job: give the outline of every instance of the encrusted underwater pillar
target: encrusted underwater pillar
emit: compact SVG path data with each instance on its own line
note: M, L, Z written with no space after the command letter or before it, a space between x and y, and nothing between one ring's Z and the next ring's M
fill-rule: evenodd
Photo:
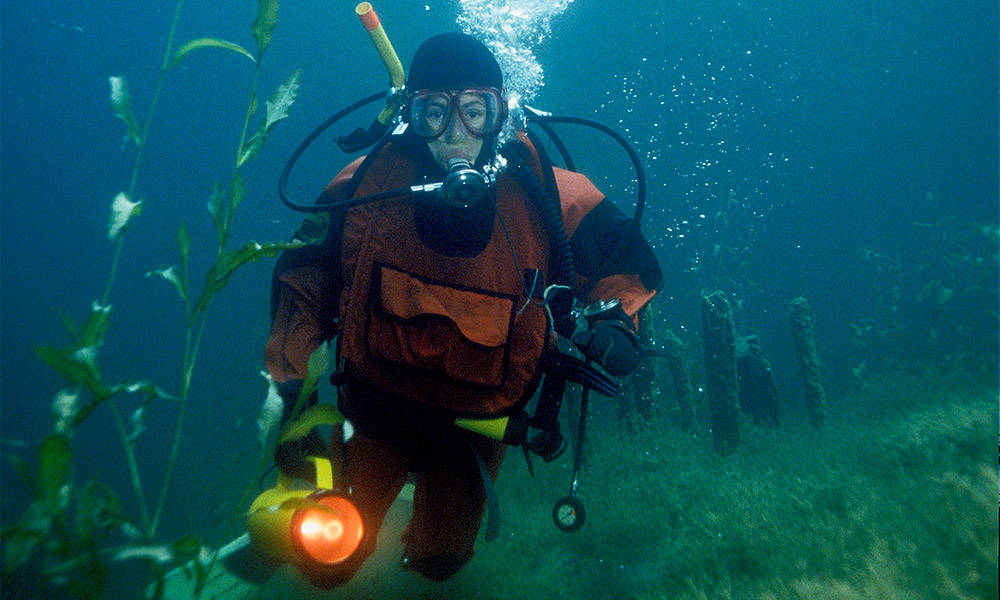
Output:
M826 402L825 393L820 374L820 364L816 348L813 312L807 300L801 296L789 302L789 310L792 336L794 341L802 378L806 391L806 406L812 425L817 428L821 428L825 420L826 410Z
M727 454L733 451L739 442L739 387L735 349L734 320L731 307L722 291L717 291L702 297L702 316L707 385L710 403L713 437L716 451Z
M680 410L680 426L682 431L687 432L691 431L693 424L693 410L692 405L693 387L689 370L685 361L683 343L672 331L667 330L663 340L665 353L671 373L676 397Z

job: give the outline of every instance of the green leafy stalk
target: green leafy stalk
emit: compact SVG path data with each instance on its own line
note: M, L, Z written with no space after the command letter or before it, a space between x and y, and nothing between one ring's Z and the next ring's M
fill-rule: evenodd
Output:
M175 34L185 0L176 0L159 73L144 125L137 141L138 147L128 187L124 195L126 200L134 198L139 173L142 163L147 140L158 105L166 75L170 68ZM132 444L128 437L120 411L114 399L109 396L109 406L115 426L123 445L130 474L133 490L136 496L144 529L148 537L153 537L148 516L145 497ZM108 277L101 299L101 305L107 305L115 282L123 244L124 236L116 235L112 238L115 246ZM130 210L129 216L136 214Z
M134 197L149 135L163 89L163 85L172 62L174 39L185 0L176 0L158 77L141 132L136 136L137 127L132 127L126 115L126 124L129 128L129 136L136 142L137 150L127 190L119 196L129 204ZM100 382L100 377L94 378L89 365L85 365L84 373L90 377L92 396L91 404L80 412L84 419L94 409L106 400L125 452L125 456L146 535L152 538L152 531L146 509L146 504L137 462L118 406L111 394L93 384ZM120 233L125 224L113 233L109 228L109 236L114 244L114 252L100 304L107 305L117 276L124 238ZM118 115L120 102L116 101L116 83L112 80L112 107ZM118 208L113 207L112 224L120 220L116 216L128 205L117 202ZM128 211L124 224L139 212L133 208ZM61 360L64 365L72 366L72 361ZM123 90L127 91L127 87L121 79ZM50 358L59 358L55 354L49 353Z
M130 137L135 141L138 149L136 155L127 191L119 195L125 201L130 203L134 196L147 140L156 111L167 72L170 66L174 38L184 0L178 0L175 4L160 71L142 130L136 138L137 127L133 127L136 119L126 120ZM120 411L114 399L109 397L94 396L93 408L107 399L116 428L124 447L133 488L138 503L143 524L147 534L151 537L144 493L139 475L137 462L126 432ZM107 305L117 276L117 268L120 261L124 238L119 233L124 224L117 231L109 230L109 236L114 244L114 251L110 266L109 273L101 299L101 305ZM115 98L115 82L112 80L112 104L118 115L118 108ZM118 220L119 208L113 208L112 229ZM138 212L135 210L129 210L125 223ZM127 88L121 79L123 89L127 92ZM83 411L85 415L91 411Z
M268 257L274 257L283 250L301 246L300 242L263 244L249 242L235 252L222 251L217 261L206 276L205 288L198 300L190 311L186 335L183 374L177 421L174 430L174 436L159 499L151 524L150 532L155 532L163 509L179 450L181 434L193 371L205 326L205 313L212 299L226 284L230 278L240 266Z
M258 50L257 53L258 61L271 42L272 34L274 28L277 22L279 4L277 0L258 0L259 10L258 15L252 27Z
M162 60L161 68L143 127L137 142L138 149L125 197L129 199L134 197L140 168L143 160L145 147L161 94L166 74L169 69L173 48L173 42L184 0L177 0L175 5L170 28ZM122 237L118 236L114 239L115 247L109 274L101 300L101 304L108 304L108 300L115 281L122 248Z
M257 155L273 126L279 121L288 117L291 104L295 101L300 82L300 71L297 70L278 88L266 103L266 114L257 131L246 144L241 146L237 162L237 168L241 167L245 162Z
M174 38L184 0L177 0L158 78L145 120L140 127L132 108L127 82L121 77L110 77L112 110L126 124L126 136L138 147L129 184L113 201L107 236L115 246L109 274L100 302L95 302L87 319L81 327L64 318L74 344L64 348L42 346L36 349L37 355L74 387L57 395L59 421L52 434L43 441L38 454L38 471L35 479L36 501L24 514L13 535L5 535L6 553L5 573L18 566L50 535L58 540L58 552L73 559L48 568L45 572L60 577L83 573L78 581L90 595L100 594L107 571L96 545L95 535L115 522L122 523L113 493L90 486L77 490L69 486L72 457L68 436L98 407L107 403L123 445L145 537L151 540L156 534L176 464L195 364L206 324L206 313L212 299L224 288L239 267L299 246L300 242L276 244L247 243L235 250L227 250L233 217L247 191L240 168L257 154L276 123L286 118L299 88L299 71L292 74L267 101L262 123L247 143L249 122L257 111L256 87L259 76L259 60L270 43L279 8L277 0L259 0L260 12L253 26L257 57L238 44L214 38L198 38L174 50ZM138 176L167 71L178 65L189 53L202 48L220 48L246 56L255 63L251 94L229 187L216 186L207 206L216 228L219 245L216 260L207 273L202 291L196 296L190 287L189 256L192 242L185 226L178 230L176 241L181 263L147 273L173 285L184 304L187 317L180 394L175 398L150 382L140 381L110 385L105 383L97 359L107 331L110 314L108 301L115 282L125 231L132 218L140 213L142 203L134 200ZM149 513L135 452L135 438L143 428L142 414L149 404L158 399L177 400L178 409L167 467L154 512ZM119 394L139 395L144 401L132 417L132 432L128 431L116 401ZM194 557L202 547L199 539L181 539L170 548L173 557ZM71 493L76 500L75 528L69 523L67 504ZM79 401L82 390L89 396L86 402Z
M244 144L250 120L257 110L256 88L260 71L260 58L270 42L273 29L277 20L278 0L259 0L259 13L253 25L253 33L258 46L257 58L247 108L228 191L224 192L221 186L216 185L208 203L208 211L216 227L219 246L216 259L206 276L204 288L192 306L187 285L187 252L191 244L185 233L178 236L178 244L181 250L183 278L177 278L181 285L168 278L177 287L185 301L188 314L179 409L165 475L150 530L155 533L163 509L179 450L181 436L192 375L206 322L205 317L210 302L227 283L239 267L266 257L273 257L282 251L299 246L299 242L271 244L247 243L234 252L226 249L234 213L247 192L240 168L258 153L267 135L276 123L288 116L288 111L296 96L299 84L298 70L275 92L267 103L267 112L264 120L249 144Z

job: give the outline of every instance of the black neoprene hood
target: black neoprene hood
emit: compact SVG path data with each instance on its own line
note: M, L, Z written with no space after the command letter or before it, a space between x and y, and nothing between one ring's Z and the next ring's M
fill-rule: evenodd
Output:
M428 38L415 52L409 71L407 86L411 92L426 89L444 90L468 87L491 87L502 90L503 84L502 72L495 58L488 48L474 37L461 33L445 33Z

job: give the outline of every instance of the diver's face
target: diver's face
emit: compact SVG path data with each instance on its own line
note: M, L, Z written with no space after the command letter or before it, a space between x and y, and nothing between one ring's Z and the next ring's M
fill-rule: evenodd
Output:
M470 163L475 163L483 146L483 138L473 134L465 123L468 118L477 119L483 119L486 112L486 107L482 100L471 96L461 95L455 103L453 111L462 111L462 118L457 114L451 114L446 128L441 135L428 141L428 147L433 158L443 170L448 171L448 161L457 158L465 159ZM437 118L444 118L443 112L449 108L442 103L437 112L429 111L429 115L437 115ZM471 122L471 127L481 126L481 123Z

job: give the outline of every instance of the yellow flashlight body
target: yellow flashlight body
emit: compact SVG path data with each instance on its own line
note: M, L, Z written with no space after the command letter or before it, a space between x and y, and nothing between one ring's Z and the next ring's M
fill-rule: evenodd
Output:
M307 498L314 490L303 489L299 490L276 486L261 493L252 504L247 515L247 529L254 545L269 556L287 562L296 562L300 559L291 534L292 520L295 512L312 501Z

